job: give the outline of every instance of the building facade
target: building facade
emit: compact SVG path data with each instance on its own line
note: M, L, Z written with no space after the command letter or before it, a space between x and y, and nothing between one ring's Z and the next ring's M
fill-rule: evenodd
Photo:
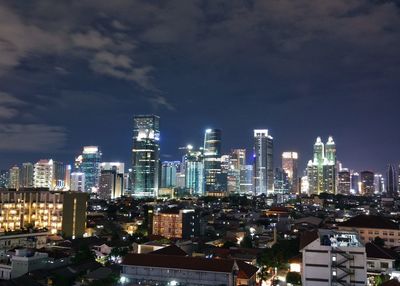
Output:
M84 146L82 154L78 156L75 160L75 168L77 172L81 172L85 174L85 191L89 193L97 190L99 184L100 172L101 172L100 165L102 157L102 152L98 146Z
M253 186L255 195L259 195L264 194L273 193L274 183L273 151L273 137L269 135L268 129L260 129L258 130L254 130L254 165L253 169L254 173L254 177L253 178L254 182Z
M205 184L206 192L210 192L217 191L221 190L219 179L219 174L221 174L221 135L222 133L220 129L208 129L205 131L203 153L204 157L204 168Z
M296 152L283 152L282 155L282 169L284 170L288 177L290 185L291 193L295 194L299 193L298 178L298 153Z
M193 148L190 144L187 148L187 152L184 158L184 163L185 177L184 175L185 183L185 187L188 192L192 195L196 195L201 196L205 194L205 182L204 163L204 159L203 150L193 150Z
M159 143L160 139L160 134L159 117L155 115L140 115L134 117L133 141L132 156L132 187L133 195L139 197L152 197L157 196L159 186L160 166L159 160L160 154L160 147Z
M192 209L182 209L180 210L174 209L170 210L160 211L153 213L152 234L155 235L159 235L168 238L179 238L188 239L193 238L199 235L200 230L200 226L199 215Z
M103 170L101 171L99 187L98 192L98 196L100 199L107 200L111 200L119 198L123 195L124 183L123 173L118 173L117 169L115 168L111 170Z

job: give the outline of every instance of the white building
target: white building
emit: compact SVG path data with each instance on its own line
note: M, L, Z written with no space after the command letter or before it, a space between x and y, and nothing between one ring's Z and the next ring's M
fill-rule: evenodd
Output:
M367 265L366 250L359 237L356 232L350 232L321 229L317 231L309 232L301 238L302 266L302 284L309 286L340 285L367 285Z
M71 185L70 189L73 191L85 192L85 174L82 172L72 172L71 175L71 179L70 183Z

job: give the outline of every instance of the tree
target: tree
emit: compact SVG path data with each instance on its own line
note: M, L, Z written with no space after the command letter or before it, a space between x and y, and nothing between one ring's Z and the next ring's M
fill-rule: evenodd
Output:
M251 236L247 235L246 235L240 243L240 246L244 248L251 248L253 247L252 240Z
M88 245L82 245L75 255L72 261L75 263L78 263L95 261L95 255Z
M295 272L288 272L286 276L286 282L289 283L290 283L294 285L301 285L301 275L299 273Z

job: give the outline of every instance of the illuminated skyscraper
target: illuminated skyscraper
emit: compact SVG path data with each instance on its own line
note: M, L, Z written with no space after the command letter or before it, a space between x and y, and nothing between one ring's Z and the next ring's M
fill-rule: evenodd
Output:
M298 153L296 152L283 152L282 155L282 168L286 173L290 184L290 188L292 193L298 193L298 163Z
M360 174L361 192L362 195L366 195L369 196L373 195L375 191L374 184L374 173L371 171L362 171Z
M340 194L346 194L346 195L350 194L351 184L351 180L350 171L346 169L342 169L342 170L338 172L338 184L337 193Z
M197 195L201 196L205 194L204 165L204 156L202 150L193 150L193 148L190 144L187 148L187 152L184 158L185 170L185 186L188 191L193 195Z
M162 161L161 172L161 181L160 186L163 188L169 188L176 187L176 182L177 174L180 170L181 161L165 161L163 163Z
M204 147L203 151L204 157L204 167L206 190L207 192L212 191L216 191L220 190L219 174L221 174L221 129L208 129L205 131L204 142Z
M101 169L100 168L100 164L102 157L102 153L98 146L85 146L81 155L76 158L76 163L77 171L85 174L85 186L86 192L90 193L98 189Z
M111 170L101 170L98 193L98 197L101 199L107 200L119 198L123 195L123 180L124 182L123 173L118 173L117 167L114 166Z
M383 174L375 174L374 177L374 183L375 193L382 195L385 189L384 178L382 175Z
M9 178L9 171L5 170L0 170L0 188L8 188Z
M334 141L330 135L326 144L323 144L320 137L317 137L314 147L313 160L308 161L307 169L307 173L309 185L309 190L311 194L318 194L322 192L332 193L336 193L337 164L336 155L336 146Z
M358 172L351 171L351 190L350 190L352 194L360 194L360 176Z
M33 178L34 182L33 183L35 188L48 188L51 190L63 190L65 186L65 166L63 163L55 161L51 159L42 159L34 164L34 173Z
M9 188L15 189L19 189L20 185L20 168L17 166L13 166L9 171Z
M254 130L254 169L253 167L254 175L254 194L257 195L265 194L273 192L274 184L273 154L273 137L269 135L267 128L261 130Z
M132 187L133 195L139 197L153 197L157 195L159 185L160 167L159 157L160 151L160 144L159 146L160 136L159 117L154 115L140 115L134 117L132 160Z
M32 163L26 162L28 163L23 163L22 166L20 174L20 186L23 188L29 188L33 187L33 173L34 167Z
M387 169L386 176L386 192L388 197L396 197L397 195L397 178L395 169L393 165L389 164Z

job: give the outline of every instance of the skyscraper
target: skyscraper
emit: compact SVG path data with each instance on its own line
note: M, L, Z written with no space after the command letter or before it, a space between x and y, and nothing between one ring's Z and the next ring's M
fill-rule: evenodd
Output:
M254 194L257 195L265 194L273 192L274 184L273 154L273 137L269 135L268 130L266 129L262 129L260 130L254 130L254 169L253 167L254 175Z
M20 168L17 166L13 166L9 171L9 188L15 189L19 189L20 185Z
M283 152L282 155L282 169L286 172L290 185L291 192L295 194L298 193L298 153L296 152Z
M197 195L201 196L205 194L205 188L204 165L204 159L203 150L193 150L193 148L190 144L187 148L187 152L184 158L185 170L185 186L188 191L193 195Z
M134 117L133 141L132 156L132 185L133 195L139 197L153 197L157 195L159 184L160 169L159 158L160 148L159 144L160 138L159 117L154 115L139 115Z
M374 194L375 190L374 185L374 173L371 171L362 171L360 174L361 190L361 194L364 195L370 196Z
M181 163L180 161L164 161L163 163L162 161L161 172L161 181L160 186L163 188L169 188L176 187L176 179L177 175L180 171L180 167Z
M76 165L77 171L85 174L85 186L86 192L90 193L98 188L99 184L99 179L101 170L100 168L100 164L102 156L102 152L100 150L98 146L84 146L82 154L77 157L75 161L76 161Z
M386 176L386 192L388 197L396 197L397 195L397 178L395 169L393 165L389 164L387 169Z
M71 191L85 192L85 174L82 172L72 172L71 175L71 188L70 186Z
M34 182L33 183L35 188L48 188L51 190L60 190L64 189L65 183L65 166L63 163L55 161L51 159L40 159L34 166L34 173L33 178Z
M382 195L385 189L384 178L382 175L383 174L377 174L377 172L374 176L374 183L375 193L378 194Z
M350 194L351 184L351 180L350 171L346 169L342 169L342 170L338 172L338 184L337 193L340 194L346 194L346 195Z
M221 129L208 129L205 131L203 152L204 156L204 167L206 190L207 192L220 190L220 183L218 180L219 177L218 174L221 174Z
M22 166L20 174L20 186L23 188L29 188L33 187L33 173L34 167L32 163L26 162L28 163L23 163Z
M101 172L99 185L98 194L99 198L102 199L106 200L115 199L121 197L123 194L123 173L118 173L118 171L116 167L115 167L110 170L102 170Z
M307 169L307 173L309 186L309 190L310 194L318 194L322 192L332 193L336 193L337 162L336 157L336 145L331 136L330 135L327 142L324 146L324 144L318 136L314 145L313 160L308 161Z
M360 194L360 176L358 172L351 171L351 190L350 190L352 194Z
M0 170L0 188L8 188L9 178L9 171L5 170Z

